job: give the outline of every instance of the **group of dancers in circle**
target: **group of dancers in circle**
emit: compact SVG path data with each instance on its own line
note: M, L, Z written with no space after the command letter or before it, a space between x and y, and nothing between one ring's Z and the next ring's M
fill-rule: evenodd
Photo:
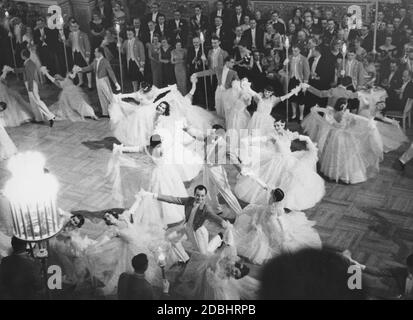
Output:
M99 222L76 215L68 216L69 221L64 231L51 241L52 251L63 266L67 282L83 283L89 277L99 281L103 295L115 294L119 275L126 271L132 271L131 258L138 253L147 253L149 264L145 278L155 286L161 285L162 276L158 263L159 252L166 254L166 269L181 263L185 267L175 283L174 292L188 299L255 299L259 285L258 280L248 275L249 270L244 261L260 265L275 256L309 247L321 248L322 244L313 222L308 219L303 211L313 207L325 196L325 182L316 170L333 181L351 184L363 182L377 174L384 153L396 149L408 139L396 122L381 115L385 96L383 90L375 88L357 94L360 101L360 113L356 114L347 111L347 99L338 97L333 105L323 108L315 106L301 124L307 136L286 129L284 120L270 115L278 103L309 89L309 84L300 84L283 97L276 97L270 86L261 93L255 92L247 79L234 80L230 89L220 89L216 97L217 112L211 112L191 104L198 79L195 73L191 78L192 90L184 97L175 85L160 89L143 82L139 91L128 94L114 94L109 109L111 132L122 144L115 145L108 166L107 178L113 188L113 195L127 210L121 213L108 210ZM6 158L17 151L3 127L19 125L36 117L29 106L20 96L5 84L6 70L1 77L0 88L2 95L0 135L1 158ZM73 73L63 79L50 76L44 68L42 72L62 90L57 103L50 108L57 117L73 121L97 118L85 97L71 80ZM231 165L238 171L234 187L230 186L228 174ZM291 146L295 139L305 146L304 150L293 151ZM253 99L257 102L257 110L251 115L247 109ZM211 238L209 232L217 234Z

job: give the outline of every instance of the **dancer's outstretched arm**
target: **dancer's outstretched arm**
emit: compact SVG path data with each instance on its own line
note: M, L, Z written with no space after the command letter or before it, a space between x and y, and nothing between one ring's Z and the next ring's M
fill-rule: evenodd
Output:
M142 196L143 197L151 197L157 200L169 203L180 205L185 205L185 203L191 198L187 197L177 197L159 194L146 191L142 189L141 190L138 194Z
M293 89L287 94L283 96L279 97L280 101L284 101L288 99L294 95L297 95L301 90L301 86L297 86L297 87Z
M55 78L51 76L46 68L47 67L41 67L41 71L43 75L44 75L53 83L54 83L57 87L62 88L59 81L55 79Z

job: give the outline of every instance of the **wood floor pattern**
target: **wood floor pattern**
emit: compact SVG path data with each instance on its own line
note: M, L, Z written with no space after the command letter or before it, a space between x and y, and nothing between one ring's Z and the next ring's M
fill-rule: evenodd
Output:
M406 147L385 155L378 176L358 185L346 185L326 182L326 196L317 206L305 212L309 218L316 221L318 230L325 246L340 250L349 249L353 254L353 258L362 263L377 268L385 268L394 263L403 263L407 255L413 252L413 164L408 165L404 173L394 170L392 165ZM56 122L53 128L40 124L26 124L16 128L6 128L8 132L20 151L33 150L42 152L47 160L47 168L58 178L60 185L58 201L60 207L68 211L79 210L98 210L119 206L111 197L111 188L105 177L107 164L112 151L105 148L94 150L81 143L86 141L101 140L111 136L108 118L97 121L91 120L73 123L66 121ZM375 288L385 296L394 291L394 286L379 279L375 279ZM0 164L0 189L10 175L3 160ZM236 177L230 173L232 183ZM92 100L96 102L96 97L91 93ZM413 130L409 130L410 139L413 134Z

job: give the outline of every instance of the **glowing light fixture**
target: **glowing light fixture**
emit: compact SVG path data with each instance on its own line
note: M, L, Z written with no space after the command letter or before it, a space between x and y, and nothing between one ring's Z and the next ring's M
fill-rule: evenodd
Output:
M64 221L59 212L56 206L56 200L58 189L58 183L56 178L50 173L46 173L44 169L45 163L45 159L41 153L37 152L20 153L11 158L8 163L8 169L12 173L12 177L6 183L4 190L4 194L9 201L12 218L14 234L17 238L30 242L40 241L48 239L54 236L62 229Z

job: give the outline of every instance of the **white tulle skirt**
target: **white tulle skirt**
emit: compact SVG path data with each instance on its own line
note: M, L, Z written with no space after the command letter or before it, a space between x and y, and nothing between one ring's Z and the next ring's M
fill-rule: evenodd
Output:
M101 292L106 296L116 295L119 276L124 272L134 272L131 263L133 257L138 254L143 253L147 255L148 261L148 268L145 274L145 278L154 286L161 286L161 271L156 261L157 253L157 246L158 242L154 241L151 244L151 237L145 230L127 230L122 230L120 235L107 241L102 244L90 247L86 252L88 268L92 277L100 281L103 285ZM127 235L123 234L127 231Z
M274 118L269 114L261 112L255 112L252 116L252 117L248 125L248 129L252 132L257 135L266 135L274 131L273 122L274 124ZM257 133L259 132L260 134Z
M308 220L303 212L295 211L285 213L278 217L269 212L270 206L254 205L250 205L245 208L243 213L237 220L235 226L235 241L237 245L237 250L240 255L245 257L255 264L263 264L268 260L283 253L292 252L296 252L305 248L322 248L321 240L317 232L313 227L316 223ZM265 215L266 217L260 219L261 223L254 228L251 227L251 222L257 214L260 216Z
M42 121L42 117L38 110L33 110L28 102L23 99L19 93L9 88L4 84L0 80L0 100L7 104L7 109L2 112L1 116L3 119L3 125L6 127L15 127L32 120Z
M382 139L383 145L383 151L386 153L391 151L396 150L400 147L405 143L409 141L406 135L403 131L399 126L379 121L375 121L376 125Z
M15 145L7 133L5 129L1 123L0 124L0 160L5 160L17 153L17 149Z
M7 256L11 253L11 238L0 231L0 261L1 263L1 259Z
M184 272L179 279L179 284L175 291L185 299L198 300L252 300L257 299L259 286L259 281L249 276L238 279L226 276L216 270L217 259L216 255L211 256L207 256L194 252L186 266Z
M304 119L302 125L305 131L310 137L314 141L318 144L319 152L320 171L329 178L335 181L341 181L352 184L363 182L369 178L375 176L379 171L379 164L383 157L383 143L376 125L369 126L364 123L360 125L356 123L347 127L336 127L330 124L322 117L318 113L312 112Z
M272 189L281 188L285 194L285 207L294 210L304 210L314 207L323 197L325 193L325 184L323 179L317 174L316 169L317 157L316 150L311 150L307 151L299 151L288 153L273 153L273 156L265 158L255 165L253 169L258 177ZM235 193L239 199L249 203L260 204L268 204L268 195L262 188L253 178L246 176L240 176L235 186Z
M64 87L60 94L57 102L50 107L51 112L55 114L57 120L69 120L74 122L77 121L84 121L86 117L93 118L97 118L94 111L87 101L87 97L82 91L81 89L74 85Z
M150 105L139 106L125 102L115 96L114 97L112 102L109 106L110 124L113 135L123 144L127 146L144 147L149 144L149 139L153 132L154 128L154 124L155 108L152 104Z

